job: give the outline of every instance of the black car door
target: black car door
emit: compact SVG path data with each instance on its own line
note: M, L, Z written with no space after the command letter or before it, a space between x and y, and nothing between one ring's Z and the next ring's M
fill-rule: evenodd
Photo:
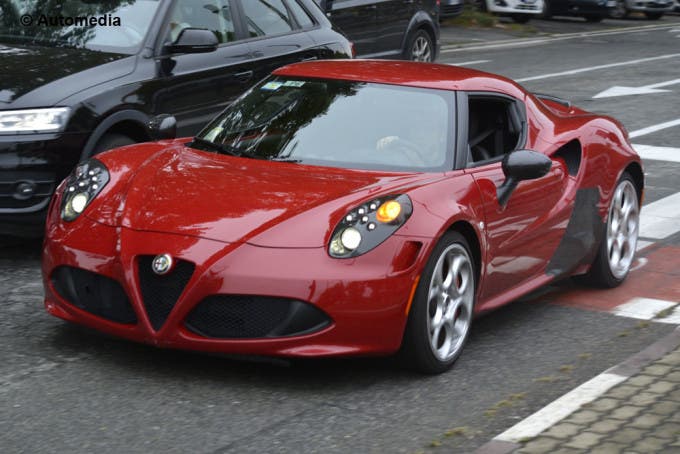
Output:
M376 41L378 37L377 26L377 18L378 2L374 0L326 0L325 8L327 17L346 34L349 40L353 42L357 56L365 56L376 53Z
M157 77L142 90L151 98L147 102L154 114L169 113L176 117L178 126L178 136L193 135L252 83L252 70L249 65L252 58L249 44L238 39L242 32L235 17L234 0L175 0L167 15L164 27L161 32L165 43L174 42L184 28L203 28L213 32L220 43L216 51L207 53L168 55L161 49L156 59Z
M267 76L275 69L284 65L301 61L316 59L320 57L319 50L314 49L315 43L305 30L314 27L315 23L302 7L294 0L239 0L243 13L243 27L246 33L246 37L253 59L249 66L255 80L259 80Z
M397 54L402 51L402 44L409 25L410 20L416 12L416 0L385 0L380 2L376 2L377 8L377 24L375 29L379 37L375 42L375 53L384 55Z

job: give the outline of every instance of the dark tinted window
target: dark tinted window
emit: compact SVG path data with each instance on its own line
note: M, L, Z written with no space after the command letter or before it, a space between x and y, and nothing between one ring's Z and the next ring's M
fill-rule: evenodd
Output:
M295 0L288 0L288 4L294 15L297 21L302 28L308 28L314 26L314 21L310 16L299 3Z
M253 37L280 34L288 32L294 29L293 22L282 0L247 0L242 3L246 18L248 31L249 36Z
M234 27L230 6L230 0L179 0L174 3L169 22L168 40L172 42L176 41L182 30L186 28L200 28L207 29L213 32L221 44L235 40Z
M291 160L302 163L340 167L387 170L436 171L452 168L453 152L451 147L453 132L449 126L454 124L453 93L447 91L345 81L272 77L252 89L235 102L197 136L214 143L231 152L260 159Z

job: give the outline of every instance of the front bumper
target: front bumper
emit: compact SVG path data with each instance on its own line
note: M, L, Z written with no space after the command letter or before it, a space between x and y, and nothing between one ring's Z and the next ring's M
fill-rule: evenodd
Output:
M332 259L323 248L297 249L267 248L244 244L230 244L189 236L135 231L130 229L105 226L82 216L65 228L60 222L49 222L43 257L43 274L46 310L53 315L117 336L162 347L235 354L252 354L278 356L320 356L390 354L399 348L407 316L409 298L423 261L423 256L429 245L394 235L373 251L354 259ZM200 334L187 323L198 306L216 295L239 296L301 301L326 315L328 322L309 332L290 335L244 338L218 338ZM68 301L55 285L55 272L65 266L88 271L118 284L129 300L133 315L111 317L100 311L85 310ZM151 304L167 304L163 301L150 303L142 288L141 258L154 256L165 253L195 266L175 303L171 304L167 316L159 323ZM173 283L173 271L163 277Z
M490 12L508 14L533 14L537 15L542 13L544 6L543 0L486 0L487 4L487 8Z
M65 178L78 161L87 138L87 134L63 134L0 135L0 234L6 234L22 236L38 236L42 234L49 201L58 183Z

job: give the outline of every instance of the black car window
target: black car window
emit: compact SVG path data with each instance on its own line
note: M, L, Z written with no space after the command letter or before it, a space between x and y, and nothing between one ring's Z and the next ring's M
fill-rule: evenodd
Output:
M292 19L282 0L248 0L242 3L246 18L249 37L255 37L280 34L292 31L295 27Z
M470 96L469 101L468 160L468 164L481 162L495 159L515 150L519 144L522 132L520 119L517 118L518 113L514 102L506 98L487 96Z
M288 4L299 25L303 28L309 28L315 25L314 21L304 8L299 4L297 0L288 0Z
M184 28L200 28L209 30L213 32L221 44L235 40L235 32L231 9L231 0L177 0L173 6L170 17L167 40L171 42L175 42Z

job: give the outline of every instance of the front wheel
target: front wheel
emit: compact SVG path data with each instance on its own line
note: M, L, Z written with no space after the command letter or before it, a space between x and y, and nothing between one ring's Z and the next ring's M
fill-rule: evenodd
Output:
M588 273L584 277L585 282L598 287L611 288L618 286L624 281L629 271L634 259L639 231L639 215L640 209L637 189L630 174L624 173L616 187L610 204L604 236L595 259Z
M416 31L406 48L404 57L409 60L423 62L432 62L434 58L434 48L432 40L429 34L425 31L421 29Z
M409 366L423 373L436 374L448 370L459 356L467 340L472 321L476 290L475 266L468 243L459 232L449 232L439 242L434 249L422 274L412 304L402 345L402 353Z

